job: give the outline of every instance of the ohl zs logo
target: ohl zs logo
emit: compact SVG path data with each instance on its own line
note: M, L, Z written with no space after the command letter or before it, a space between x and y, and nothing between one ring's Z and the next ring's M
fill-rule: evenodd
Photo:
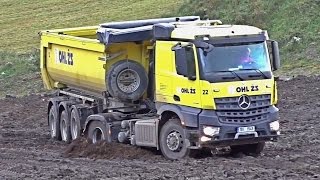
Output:
M241 86L237 87L231 86L228 87L228 92L232 94L239 93L243 92L242 93L250 92L259 91L259 86L255 85L251 85L253 86Z
M55 49L55 61L58 65L60 63L73 66L74 62L73 61L73 53L68 51L68 52L57 49Z

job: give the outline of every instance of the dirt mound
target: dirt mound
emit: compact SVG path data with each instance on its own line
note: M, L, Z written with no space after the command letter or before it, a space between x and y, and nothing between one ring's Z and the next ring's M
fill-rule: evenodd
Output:
M95 144L89 143L87 139L85 138L79 138L72 142L66 149L63 154L64 157L87 157L93 159L119 159L117 158L126 159L147 159L154 158L158 154L155 149L144 149L140 147L133 146L125 144L115 143L99 142ZM158 156L159 158L162 156Z

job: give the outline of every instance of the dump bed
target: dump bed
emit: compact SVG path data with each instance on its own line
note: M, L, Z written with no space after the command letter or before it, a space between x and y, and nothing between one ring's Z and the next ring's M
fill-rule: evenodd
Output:
M122 59L131 59L137 61L142 64L145 64L142 58L146 45L145 43L137 44L132 42L118 43L107 46L99 42L96 38L96 32L98 27L82 27L84 28L65 29L50 31L45 31L41 32L41 69L43 81L48 89L67 87L69 87L86 90L93 93L101 94L101 92L106 91L106 81L105 77L108 69L115 61Z
M118 61L123 60L132 60L137 62L145 68L148 72L149 50L153 48L150 41L154 36L154 31L160 38L164 33L168 35L168 32L163 32L161 23L167 23L179 21L190 21L199 20L198 16L189 16L191 17L167 18L123 22L108 23L97 26L40 31L41 41L41 70L44 83L47 89L70 87L88 91L93 93L100 94L106 90L106 74L111 66ZM158 26L154 25L161 24Z

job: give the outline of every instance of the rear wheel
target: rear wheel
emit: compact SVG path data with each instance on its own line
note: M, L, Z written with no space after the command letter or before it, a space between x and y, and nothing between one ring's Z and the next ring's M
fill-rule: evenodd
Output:
M56 106L52 105L49 111L48 118L50 133L51 138L58 140L61 140L60 127L60 125L57 111Z
M106 125L100 121L92 121L89 125L89 127L87 135L90 142L94 144L101 141L105 141L110 142L109 138L108 137L108 131Z
M171 119L162 126L160 133L160 140L159 138L160 147L162 154L168 159L174 160L183 158L189 155L190 151L187 147L187 144L185 140L186 137L182 126L178 119Z
M263 151L265 144L265 142L258 142L260 143L253 144L249 144L241 145L231 146L231 153L237 153L241 152L247 155L258 155Z
M63 110L61 113L60 119L60 123L61 137L62 141L69 143L71 140L70 123L70 121L66 110Z
M74 140L80 137L81 133L81 129L80 118L78 110L75 108L74 107L71 111L70 120L70 124L71 136L72 140Z

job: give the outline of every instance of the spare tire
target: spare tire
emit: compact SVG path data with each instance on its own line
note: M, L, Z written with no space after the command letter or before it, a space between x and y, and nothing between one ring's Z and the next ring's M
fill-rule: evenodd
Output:
M121 60L121 61L114 63L110 68L107 74L106 81L108 91L111 96L123 101L135 101L139 99L144 93L147 89L148 85L148 77L146 72L143 66L137 62L130 60Z

